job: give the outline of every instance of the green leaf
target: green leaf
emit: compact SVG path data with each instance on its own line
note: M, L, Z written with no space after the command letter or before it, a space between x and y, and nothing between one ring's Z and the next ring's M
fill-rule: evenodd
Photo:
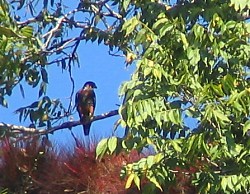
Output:
M236 145L234 139L233 134L229 131L228 131L225 133L227 146L230 153L233 154L235 150ZM236 154L238 154L237 152Z
M111 155L115 150L117 146L117 137L112 137L108 139L108 148L110 152Z
M31 26L26 26L21 29L21 34L26 37L29 38L33 37L33 27Z
M134 182L138 189L139 191L140 189L140 179L135 173L134 178Z
M181 123L181 119L180 114L178 109L172 109L169 111L169 115L168 115L171 122L173 122L175 124L180 124Z
M237 0L231 0L231 4L230 5L234 7L236 11L240 10L241 11L247 7L249 8L250 6L250 1L248 0L239 0L241 1Z
M234 191L234 186L232 182L232 176L229 176L227 179L227 187L232 191Z
M220 97L224 96L224 93L222 89L221 85L210 84L211 87L214 93Z
M146 160L147 162L148 168L149 168L153 167L151 166L154 165L155 161L154 163L154 157L155 156L151 155L149 156L148 156Z
M170 140L171 145L173 146L174 150L178 152L182 152L182 150L177 141L179 140Z
M4 27L5 26L0 26L0 35L5 35L7 37L19 37L19 35L15 33L12 29Z
M128 178L126 182L125 187L127 189L131 187L132 182L134 179L135 174L133 173L131 173Z
M155 184L155 186L161 190L162 191L163 191L162 187L160 185L155 176L147 177L150 179L148 180Z
M202 37L204 33L204 27L202 27L202 26L198 24L193 27L195 38L196 39L199 41L203 41L203 38Z
M152 68L148 67L147 66L144 70L144 75L145 77L149 75L152 71Z
M169 33L173 30L174 26L172 23L168 22L166 23L162 26L161 27L159 30L160 35L158 36L162 37L166 35L166 36L170 34Z
M133 97L136 97L141 95L142 93L143 92L139 89L136 89L133 93Z
M229 122L227 123L231 122L225 114L224 114L219 110L213 110L213 112L214 116L218 118L220 123L220 121L222 121Z
M198 48L194 48L188 47L187 50L187 56L190 61L189 60L190 64L194 65L198 65L197 64L200 60L200 53L199 55L200 50Z
M159 28L160 25L164 26L163 27L167 24L165 23L168 23L168 19L166 17L162 17L164 18L159 19L153 24L152 28L155 29Z
M159 163L164 157L163 153L159 153L155 155L154 158L154 163Z
M154 68L152 72L154 73L152 74L156 77L154 78L158 78L160 81L162 77L162 74L160 70L155 68Z
M231 21L233 20L229 21L226 23L227 30L228 29L232 29L236 27L237 22L235 21Z
M245 135L250 129L250 120L248 120L244 123L243 130L243 135Z
M139 24L139 22L136 17L134 17L126 21L123 25L122 30L125 30L126 32L125 36L126 36L132 33L137 25Z
M124 11L126 11L127 10L129 5L131 1L132 0L123 0L122 6L123 6Z
M227 74L227 75L223 77L222 82L223 89L226 93L227 94L229 95L231 92L231 91L235 89L234 82L234 78L229 74Z
M226 177L222 177L221 182L221 186L224 192L225 190L226 192L227 182L227 178Z
M183 45L184 49L187 49L189 45L186 37L184 33L181 33L180 35Z
M108 146L108 139L106 138L104 139L103 139L97 144L96 151L96 158L102 158L105 153L106 153Z

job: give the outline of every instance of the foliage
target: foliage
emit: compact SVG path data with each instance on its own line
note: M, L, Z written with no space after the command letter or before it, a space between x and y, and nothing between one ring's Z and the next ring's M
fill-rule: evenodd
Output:
M112 153L116 150L140 150L149 146L154 149L155 155L144 158L132 164L128 164L123 172L128 176L126 187L129 188L133 181L140 189L140 181L144 176L157 187L162 190L176 183L177 179L175 169L189 168L191 164L200 161L201 167L191 176L192 182L197 188L200 193L229 193L248 192L250 188L249 163L249 144L250 140L248 135L250 103L249 92L249 55L250 51L249 38L250 27L248 22L250 5L248 1L177 1L176 5L172 6L168 3L159 3L152 1L124 1L120 4L130 16L121 26L127 48L127 62L131 63L134 59L137 67L130 81L123 84L119 93L124 97L124 104L120 108L121 124L128 129L128 136L125 140L115 142L114 137L102 140L97 148L97 154L101 156L105 153ZM195 122L195 128L190 124Z
M48 84L49 76L47 69L50 64L58 64L71 75L72 62L77 61L76 51L80 41L90 41L107 45L112 55L117 52L126 56L125 62L129 65L136 64L136 69L130 80L121 85L120 94L124 99L124 103L119 107L120 123L126 130L127 135L123 140L116 137L104 139L97 146L96 154L101 158L108 154L117 154L124 151L129 152L136 149L140 153L146 148L154 149L154 154L130 163L121 171L121 176L128 179L124 187L129 188L134 185L141 190L143 180L150 182L148 191L152 193L158 189L164 191L178 182L180 174L188 177L199 193L246 193L250 191L249 113L250 109L249 64L249 55L250 51L249 38L250 28L249 21L249 1L225 0L221 1L217 0L187 0L167 1L139 0L81 1L77 2L76 9L66 10L66 2L59 3L52 0L36 1L39 11L35 12L34 5L32 1L20 1L18 7L13 0L9 6L5 0L0 0L0 7L1 26L0 31L1 51L0 104L7 107L6 95L11 95L12 89L19 84L21 92L24 96L23 81L35 88L40 82L39 97L43 97L36 106L29 105L18 110L21 120L28 118L38 127L49 128L56 115L60 120L71 114L72 106L67 109L60 106L60 102L49 100L44 95ZM21 22L19 15L23 7L30 9L30 18ZM70 29L79 30L79 37L70 37ZM195 171L190 170L195 163ZM46 120L42 119L45 114Z
M19 113L19 122L24 121L26 120L28 116L32 124L31 125L35 127L40 127L47 126L47 128L51 128L52 124L53 124L52 121L56 122L57 121L64 117L68 115L66 108L65 109L59 99L51 99L47 96L44 96L41 100L33 102L32 104L25 107L21 107L15 111L17 112L15 113Z
M0 193L3 194L8 194L8 189L4 189L0 187Z
M24 79L31 87L36 87L39 83L42 78L42 82L40 84L40 96L45 92L46 84L48 83L47 74L45 67L45 64L47 60L47 56L43 53L40 52L41 43L38 37L34 37L35 31L34 27L30 25L22 26L18 25L14 19L9 13L12 11L5 0L0 0L0 19L1 23L0 34L0 42L1 46L0 51L0 57L1 61L0 66L0 70L1 74L0 79L0 104L7 107L7 102L4 96L7 95L11 96L12 91L15 86L19 85L23 96L24 94L23 86L19 83Z

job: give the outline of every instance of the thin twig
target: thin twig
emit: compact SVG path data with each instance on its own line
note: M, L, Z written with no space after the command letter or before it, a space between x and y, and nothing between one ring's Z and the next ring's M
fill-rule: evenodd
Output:
M80 43L81 39L78 39L76 42L75 46L73 50L70 58L68 62L69 72L70 80L72 84L72 88L70 96L70 101L68 109L68 113L71 112L72 102L75 88L75 84L74 79L72 75L72 72L71 63L75 54L76 54L77 49ZM80 35L80 37L83 37L84 30L83 30Z
M67 13L59 19L58 20L56 26L48 32L43 35L42 38L46 38L47 36L47 40L44 45L43 48L44 50L45 48L45 51L48 46L54 34L59 30L63 23L64 21L65 23L67 21L67 17L72 14L75 14L77 12L83 10L80 8L76 9L75 9Z

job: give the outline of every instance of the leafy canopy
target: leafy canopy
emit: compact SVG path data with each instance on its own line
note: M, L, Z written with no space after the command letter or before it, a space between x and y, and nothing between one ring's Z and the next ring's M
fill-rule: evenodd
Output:
M113 153L115 144L117 150L121 149L129 150L136 149L140 151L147 147L153 147L155 154L141 160L136 163L128 164L124 169L121 176L128 175L126 187L129 188L133 182L140 190L140 180L145 177L162 191L172 184L176 184L176 174L182 172L175 169L187 169L191 166L199 166L196 172L188 175L201 193L216 193L220 192L231 193L249 191L250 178L249 173L249 110L250 99L249 76L249 57L250 51L249 38L250 26L248 22L250 5L248 1L179 1L174 6L167 2L159 3L152 1L123 1L123 7L130 17L122 24L122 30L127 47L127 56L130 62L134 59L137 67L130 81L122 85L120 92L124 97L124 103L119 110L122 118L120 123L129 130L126 139L116 142L114 137L101 141L96 153L101 156L104 152Z

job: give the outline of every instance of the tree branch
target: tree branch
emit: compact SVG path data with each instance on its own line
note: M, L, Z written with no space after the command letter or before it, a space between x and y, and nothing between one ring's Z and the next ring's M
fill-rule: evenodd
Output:
M70 102L68 107L68 111L66 112L71 112L71 108L73 107L72 104L75 87L75 84L72 74L71 61L72 63L73 58L76 54L77 49L80 43L80 39L79 41L78 39L73 50L70 58L68 62L68 65L69 69L68 69L70 80L72 84L72 88L70 98ZM84 31L82 31L80 37L84 36L82 35Z
M0 123L0 130L2 129L12 132L10 133L21 134L27 135L25 134L34 135L39 135L52 134L56 131L67 128L72 129L70 128L75 127L82 124L80 121L67 121L69 122L65 122L60 125L53 127L49 129L36 129L36 128L20 126L16 125L8 124L1 122ZM90 122L94 122L95 121L100 120L117 115L118 115L118 110L113 110L106 113L99 115L93 117Z

